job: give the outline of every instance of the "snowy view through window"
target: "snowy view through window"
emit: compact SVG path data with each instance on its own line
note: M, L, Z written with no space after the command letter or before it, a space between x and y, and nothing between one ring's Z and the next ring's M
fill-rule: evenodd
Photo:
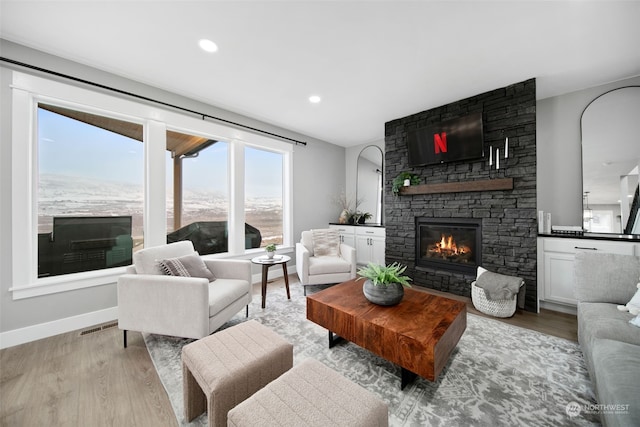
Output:
M43 235L53 232L53 217L130 216L134 251L143 247L144 165L144 147L142 141L123 135L142 134L142 125L91 115L87 122L94 123L98 117L108 123L108 130L48 110L48 105L38 109L38 234ZM166 183L167 233L175 231L177 225L184 227L194 223L218 221L226 225L229 209L229 196L228 143L219 141L199 151L197 155L182 157L182 213L180 221L176 224L174 216L174 179L175 161L170 152L166 154L167 179ZM283 184L282 180L283 158L281 154L248 147L245 151L245 212L247 224L258 229L261 236L260 247L270 243L282 244L283 238ZM125 130L110 131L119 126Z

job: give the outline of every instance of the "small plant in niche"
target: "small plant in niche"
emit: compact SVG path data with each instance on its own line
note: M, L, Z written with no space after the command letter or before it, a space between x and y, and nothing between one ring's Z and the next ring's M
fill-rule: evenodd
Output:
M395 195L399 195L400 188L404 186L405 180L409 180L410 185L416 185L420 184L420 178L416 175L406 171L403 171L393 180L392 185L392 191Z

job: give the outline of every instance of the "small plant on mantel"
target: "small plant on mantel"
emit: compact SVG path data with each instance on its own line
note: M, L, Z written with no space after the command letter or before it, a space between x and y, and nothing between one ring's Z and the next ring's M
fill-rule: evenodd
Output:
M392 191L395 195L399 195L400 188L404 186L404 182L408 179L410 181L410 185L416 185L420 184L420 178L416 175L406 171L403 171L393 180L392 185Z

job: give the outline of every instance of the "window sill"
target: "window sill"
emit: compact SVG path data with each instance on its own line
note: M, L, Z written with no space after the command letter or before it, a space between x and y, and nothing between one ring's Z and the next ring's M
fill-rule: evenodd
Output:
M69 274L45 278L36 279L35 283L24 286L10 288L13 300L17 300L64 292L93 287L117 283L118 277L126 272L126 267L115 268L95 271ZM253 249L245 251L243 255L206 255L202 258L209 259L231 258L236 259L250 259L264 252L264 249ZM279 254L287 254L295 252L293 247L281 247L275 252Z
M57 293L116 283L119 276L125 273L127 267L119 267L103 270L69 274L39 279L32 284L24 286L10 288L13 300L17 300Z
M244 259L249 260L253 258L258 255L264 254L265 252L264 248L255 248L253 249L247 249L244 253L240 254L231 254L227 253L221 254L211 254L202 256L203 259ZM277 247L276 254L291 254L295 252L295 247L285 246Z

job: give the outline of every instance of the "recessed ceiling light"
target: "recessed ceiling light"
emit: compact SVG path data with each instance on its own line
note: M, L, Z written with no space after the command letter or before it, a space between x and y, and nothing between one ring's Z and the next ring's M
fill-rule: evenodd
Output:
M316 104L320 102L321 100L320 96L316 95L313 95L309 97L309 102Z
M200 48L207 52L215 52L218 50L218 46L212 41L207 39L200 39L199 44Z

